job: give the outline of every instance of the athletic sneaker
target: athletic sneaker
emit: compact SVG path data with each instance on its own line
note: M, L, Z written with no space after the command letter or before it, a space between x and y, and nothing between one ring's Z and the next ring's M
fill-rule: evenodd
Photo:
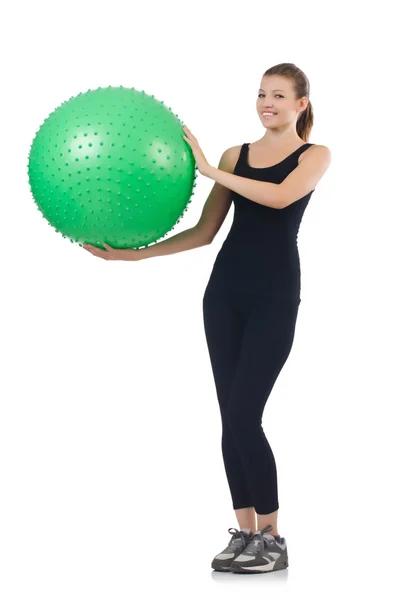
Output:
M260 530L256 531L252 536L246 548L232 562L230 566L230 571L234 573L262 573L288 568L288 558L286 540L278 535L272 536L269 532L272 528L271 524Z
M245 549L248 544L252 534L250 528L244 528L240 531L234 528L229 528L227 532L232 533L232 537L228 545L220 554L216 555L212 562L211 567L217 571L230 571L230 565L237 556Z

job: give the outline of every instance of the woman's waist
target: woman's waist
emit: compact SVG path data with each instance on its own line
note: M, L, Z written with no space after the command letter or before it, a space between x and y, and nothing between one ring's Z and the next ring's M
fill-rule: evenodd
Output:
M279 247L284 246L297 246L297 236L288 229L284 228L273 227L263 228L255 226L251 223L251 227L241 227L231 228L227 236L224 241L224 245L228 246L233 245L239 246L244 245L255 247L274 245Z
M236 267L236 265L231 263L215 263L207 285L209 290L243 290L247 292L275 295L290 297L299 298L301 285L301 275L299 267L291 268L285 268L281 267L268 269L262 268L257 268L251 264L245 268Z
M223 258L228 258L237 260L249 258L266 261L273 260L299 260L299 253L296 241L290 240L283 240L265 239L258 241L254 241L245 239L231 238L227 238L224 242L218 253L218 257Z

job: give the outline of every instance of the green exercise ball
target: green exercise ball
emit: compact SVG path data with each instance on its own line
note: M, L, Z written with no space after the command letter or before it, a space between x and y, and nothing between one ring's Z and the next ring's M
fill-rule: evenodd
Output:
M36 133L30 149L28 166L29 184L35 203L45 219L63 236L73 242L103 246L104 242L115 248L136 248L149 245L162 237L178 223L191 200L195 183L197 169L191 147L183 138L183 123L164 103L145 93L131 88L109 86L79 94L63 103L48 116Z

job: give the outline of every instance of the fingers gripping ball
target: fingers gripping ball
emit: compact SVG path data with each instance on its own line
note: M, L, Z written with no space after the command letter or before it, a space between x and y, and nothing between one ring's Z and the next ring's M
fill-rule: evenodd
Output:
M48 116L37 132L30 148L28 170L31 191L38 208L51 225L65 237L80 244L103 245L104 242L115 248L142 247L156 241L174 228L187 208L195 186L196 170L194 157L189 145L183 138L183 124L162 101L134 89L110 86L79 94L63 103Z

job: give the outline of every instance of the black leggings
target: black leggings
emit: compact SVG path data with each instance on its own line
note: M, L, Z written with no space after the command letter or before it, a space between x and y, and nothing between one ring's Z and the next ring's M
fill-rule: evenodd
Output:
M222 453L234 510L253 506L257 514L268 514L278 509L277 471L274 456L261 424L264 407L279 374L291 350L300 300L242 291L215 291L207 287L203 299L204 327L222 420Z

